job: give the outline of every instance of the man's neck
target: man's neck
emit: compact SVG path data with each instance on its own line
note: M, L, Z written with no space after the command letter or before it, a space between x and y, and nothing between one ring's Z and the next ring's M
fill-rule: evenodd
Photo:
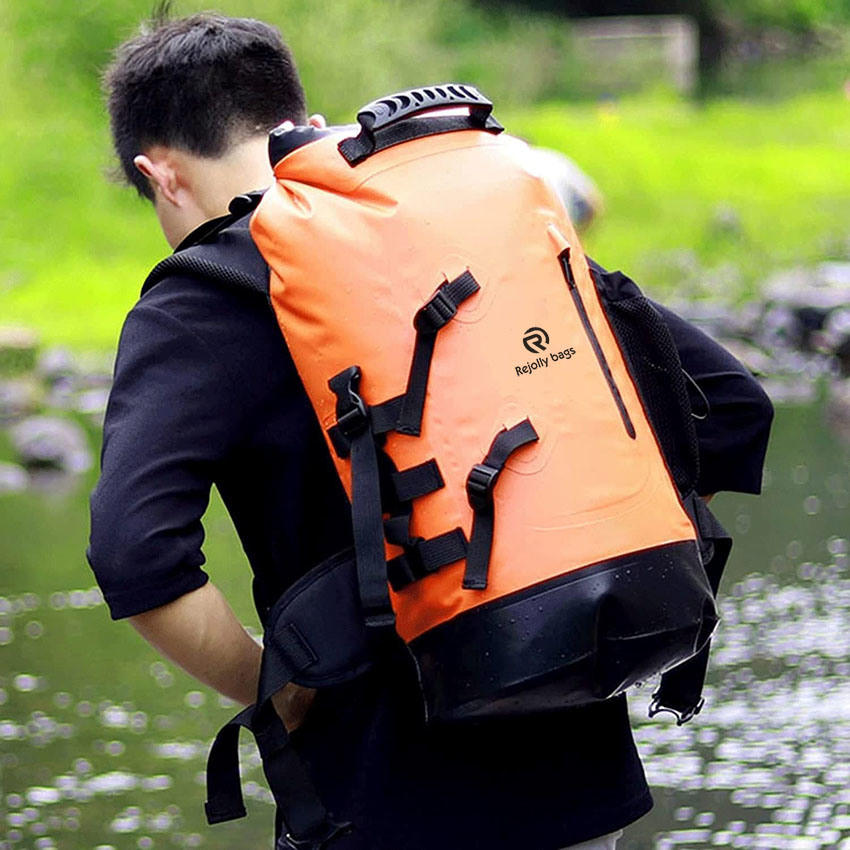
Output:
M232 147L225 155L216 159L193 157L187 160L187 175L195 198L199 219L194 226L200 225L204 221L227 213L229 203L233 197L246 192L267 187L272 182L273 174L268 160L267 139L264 135L249 139Z

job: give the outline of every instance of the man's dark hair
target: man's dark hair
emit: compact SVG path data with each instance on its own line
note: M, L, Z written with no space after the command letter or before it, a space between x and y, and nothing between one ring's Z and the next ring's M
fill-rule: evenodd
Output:
M118 47L104 77L113 141L125 179L143 196L154 200L150 183L135 167L132 160L147 146L161 144L206 157L220 157L235 143L270 130L285 119L304 124L307 115L304 93L291 52L276 29L258 20L226 17L209 11L170 21L167 3L138 34Z

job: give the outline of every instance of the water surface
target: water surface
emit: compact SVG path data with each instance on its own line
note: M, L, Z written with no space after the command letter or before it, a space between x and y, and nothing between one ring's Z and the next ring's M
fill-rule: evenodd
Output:
M646 720L651 683L630 699L637 737L657 804L653 812L625 833L623 850L724 847L850 849L850 522L850 451L827 432L821 408L817 405L779 409L762 498L724 494L715 501L716 510L737 540L722 590L722 622L716 640L703 714L682 728L665 719ZM245 790L251 818L209 829L203 820L203 770L209 740L235 708L158 658L126 624L112 624L84 560L89 479L66 493L31 493L0 498L0 838L1 848L129 850L184 847L269 849L272 811L255 754L246 739L243 759ZM215 499L207 518L207 555L211 574L246 623L256 623L249 598L247 564L221 504Z

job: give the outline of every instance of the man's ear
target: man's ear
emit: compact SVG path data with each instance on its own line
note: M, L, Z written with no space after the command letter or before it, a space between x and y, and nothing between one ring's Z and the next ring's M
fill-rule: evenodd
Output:
M175 206L179 206L178 199L179 182L175 169L165 160L159 158L155 160L145 154L138 154L133 161L135 166L151 183L155 194L160 193L162 197Z
M319 114L314 114L309 117L308 122L309 125L320 129L324 129L327 125L326 119L323 115Z

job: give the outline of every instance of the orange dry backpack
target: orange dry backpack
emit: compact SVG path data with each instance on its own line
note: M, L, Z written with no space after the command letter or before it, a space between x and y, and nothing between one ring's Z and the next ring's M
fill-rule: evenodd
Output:
M563 205L538 172L526 144L501 132L490 103L472 86L453 84L417 89L383 98L362 109L354 127L276 129L270 137L275 180L252 216L251 235L270 268L270 302L351 501L354 547L317 566L285 593L269 615L258 701L220 732L209 758L207 814L212 823L242 814L235 743L240 725L256 732L269 781L287 827L278 847L322 847L351 826L334 820L321 805L270 704L270 696L289 682L316 688L352 679L374 664L388 643L404 641L417 666L427 718L441 721L552 710L607 699L646 678L667 671L652 710L673 710L683 722L698 711L709 638L717 621L714 596L729 542L696 494L696 444L685 377L664 321L628 278L589 266Z

